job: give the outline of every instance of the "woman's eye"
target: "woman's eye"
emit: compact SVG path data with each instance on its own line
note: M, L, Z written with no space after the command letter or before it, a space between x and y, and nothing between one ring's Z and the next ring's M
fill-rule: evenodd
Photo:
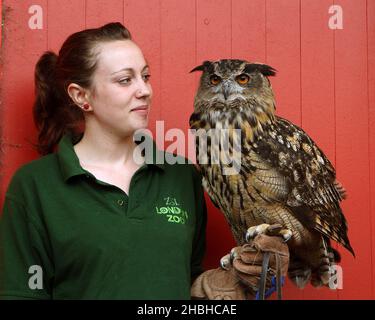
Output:
M220 77L216 75L212 75L210 78L210 82L212 85L216 85L220 83L221 82L221 78Z
M245 74L242 74L238 76L237 75L236 80L237 82L242 85L247 84L249 82L250 78L249 76Z
M149 80L151 76L150 74L145 74L144 76L143 74L143 79L145 82L149 81Z
M124 79L120 79L118 82L121 84L126 84L130 83L131 79L129 78L122 78Z

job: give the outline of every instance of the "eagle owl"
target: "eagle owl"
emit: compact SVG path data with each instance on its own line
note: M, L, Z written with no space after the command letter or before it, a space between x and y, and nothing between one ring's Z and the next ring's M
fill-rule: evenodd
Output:
M340 254L331 246L330 239L335 240L355 255L347 235L347 223L339 204L345 197L345 191L336 178L335 169L322 151L303 130L289 121L275 115L275 101L269 77L276 75L276 70L267 65L239 60L226 59L213 62L207 61L190 72L203 71L194 104L194 111L190 118L190 127L198 132L208 132L216 129L229 139L227 148L209 135L204 139L196 138L197 161L202 173L204 187L213 202L224 214L236 241L240 245L246 241L246 231L259 225L264 226L278 224L291 231L291 237L288 243L290 254L289 278L301 289L310 281L314 286L329 285L332 274L332 264L340 261ZM228 157L234 156L236 149L240 154L240 160L237 171L228 174ZM208 162L199 154L206 147Z

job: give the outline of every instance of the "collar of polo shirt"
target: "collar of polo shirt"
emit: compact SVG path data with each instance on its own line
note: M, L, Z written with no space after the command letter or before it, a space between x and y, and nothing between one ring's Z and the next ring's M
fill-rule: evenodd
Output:
M82 175L87 175L87 171L84 170L80 164L79 160L73 148L74 144L74 138L72 134L65 134L60 141L58 146L58 150L57 154L60 166L64 181L68 181L71 177ZM143 135L144 138L140 140L135 140L137 144L144 143L144 146L151 148L152 152L145 152L145 164L149 167L154 167L159 169L164 170L164 163L165 159L164 152L158 149L155 142L151 137L147 135ZM77 142L81 139L81 135Z

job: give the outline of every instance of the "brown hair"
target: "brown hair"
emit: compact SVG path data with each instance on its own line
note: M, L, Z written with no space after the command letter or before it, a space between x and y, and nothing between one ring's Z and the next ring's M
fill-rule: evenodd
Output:
M37 149L40 154L47 154L53 152L54 148L64 134L67 133L76 134L77 124L83 120L83 114L81 110L74 105L67 92L67 88L70 83L75 83L85 88L90 88L93 74L97 66L97 57L98 53L95 49L99 43L117 40L131 40L131 33L120 23L109 23L99 28L91 29L87 29L70 35L63 44L57 56L54 52L50 51L45 52L37 62L35 70L35 100L33 110L34 121L38 129L38 140Z

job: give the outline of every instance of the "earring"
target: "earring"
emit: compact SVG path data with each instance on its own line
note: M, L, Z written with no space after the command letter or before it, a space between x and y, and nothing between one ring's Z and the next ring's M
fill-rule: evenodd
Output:
M91 106L87 103L84 103L82 106L82 107L84 110L88 110L90 107Z

